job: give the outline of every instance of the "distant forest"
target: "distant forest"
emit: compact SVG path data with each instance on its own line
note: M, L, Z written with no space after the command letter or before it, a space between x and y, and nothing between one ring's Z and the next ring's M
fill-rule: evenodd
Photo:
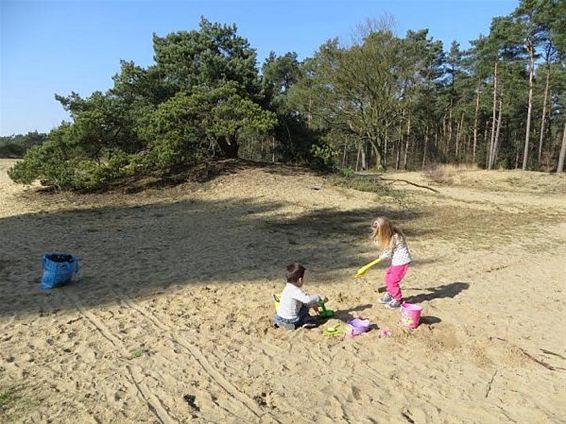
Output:
M27 151L25 158L10 170L11 179L25 184L37 179L62 189L98 190L119 179L147 175L167 176L222 157L301 164L324 170L421 169L441 163L464 163L486 168L563 171L566 148L566 2L562 0L522 0L510 15L493 18L489 34L471 41L471 48L464 51L456 41L447 46L429 36L427 29L408 31L403 38L395 34L387 19L369 20L360 26L348 45L335 38L323 43L312 57L300 61L294 51L279 56L272 52L258 69L255 49L238 33L235 25L212 23L202 17L198 30L174 32L162 37L153 34L154 63L146 68L124 60L111 88L84 98L75 93L55 96L72 118L52 131L39 144L12 140ZM0 148L8 144L3 137Z
M42 143L47 139L47 134L35 132L29 132L24 135L0 136L0 158L19 158L23 157L29 148Z

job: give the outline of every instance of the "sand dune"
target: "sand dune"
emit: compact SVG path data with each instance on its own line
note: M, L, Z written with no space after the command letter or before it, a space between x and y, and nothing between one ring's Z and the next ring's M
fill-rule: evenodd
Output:
M291 167L247 167L204 184L188 183L174 188L123 195L117 193L104 195L36 194L37 187L25 188L13 184L4 173L12 162L0 160L0 422L149 423L201 422L206 423L339 423L566 423L566 208L560 179L552 180L552 191L524 183L520 190L483 185L438 187L439 194L407 187L410 194L404 201L332 186L326 179ZM283 267L291 260L303 261L309 270L306 291L325 293L337 315L329 324L361 316L393 332L390 338L379 338L377 330L354 338L322 336L320 329L288 332L271 328L271 294L282 289ZM373 269L364 281L352 282L351 275L377 253L367 241L369 221L379 213L390 216L406 229L415 262L403 285L406 298L424 307L423 324L411 333L400 326L398 312L385 310L376 301L384 269ZM43 253L52 251L68 251L81 257L82 273L78 283L45 293L38 288ZM499 172L474 175L482 181ZM531 174L513 174L513 178L532 178ZM402 177L420 181L417 173Z

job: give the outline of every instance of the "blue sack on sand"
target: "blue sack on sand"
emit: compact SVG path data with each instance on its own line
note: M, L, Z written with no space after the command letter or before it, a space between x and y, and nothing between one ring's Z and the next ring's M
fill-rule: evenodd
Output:
M50 289L62 286L70 282L73 277L78 273L80 268L78 258L69 254L59 253L51 253L43 256L43 273L41 281L41 289Z

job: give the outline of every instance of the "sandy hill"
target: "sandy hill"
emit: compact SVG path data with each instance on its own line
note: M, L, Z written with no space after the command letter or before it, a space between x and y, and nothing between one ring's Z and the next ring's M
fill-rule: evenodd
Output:
M440 185L415 172L387 176L437 188L437 193L400 182L390 182L395 189L379 194L338 187L328 179L293 167L245 167L202 184L190 183L163 190L150 190L128 195L117 193L103 195L37 194L37 188L16 187L4 174L13 161L1 160L0 171L0 422L146 423L350 422L361 423L541 423L566 421L566 277L566 178L536 173L467 171L452 170L450 180ZM282 290L284 265L298 259L308 267L306 291L325 294L337 316L322 327L361 316L392 332L391 338L380 338L376 330L354 338L324 336L319 329L285 332L270 325L274 311L270 296ZM369 224L376 215L388 215L405 230L415 261L402 286L407 300L424 306L422 325L412 332L399 325L399 312L385 310L376 301L383 279L383 268L372 269L363 281L352 281L354 270L377 255L368 241ZM45 293L38 288L42 255L55 250L78 254L83 269L78 283Z

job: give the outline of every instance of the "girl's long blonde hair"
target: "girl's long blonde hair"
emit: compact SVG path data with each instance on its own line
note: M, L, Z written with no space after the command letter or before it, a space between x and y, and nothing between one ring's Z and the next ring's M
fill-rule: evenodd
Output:
M375 241L380 249L386 249L392 246L393 235L398 234L404 241L405 237L402 231L395 226L393 224L388 218L381 216L375 219L372 224L372 232L371 239Z

